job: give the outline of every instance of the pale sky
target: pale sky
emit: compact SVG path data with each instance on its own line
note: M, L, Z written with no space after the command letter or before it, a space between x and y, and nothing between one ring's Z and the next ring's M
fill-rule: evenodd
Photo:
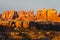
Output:
M34 10L36 13L36 10L44 8L48 9L49 8L53 8L57 10L59 13L60 9L60 0L0 0L0 13L1 13L5 10L12 10L13 9L17 11L20 10Z

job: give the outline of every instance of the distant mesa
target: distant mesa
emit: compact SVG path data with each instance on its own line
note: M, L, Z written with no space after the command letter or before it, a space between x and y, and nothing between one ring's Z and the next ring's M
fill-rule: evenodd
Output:
M21 10L17 12L18 11L12 10L10 11L6 10L1 14L0 15L0 21L9 21L13 20L20 21L35 21L39 20L40 21L44 20L48 20L56 22L60 22L60 12L57 16L57 12L56 9L50 9L52 8L47 9L43 8L44 9L38 10L37 11L34 16L34 11L30 10L31 11L27 11Z

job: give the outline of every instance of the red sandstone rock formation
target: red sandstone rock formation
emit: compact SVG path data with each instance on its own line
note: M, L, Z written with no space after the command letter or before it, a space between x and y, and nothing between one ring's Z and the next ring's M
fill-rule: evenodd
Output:
M48 20L56 22L60 20L60 19L57 15L57 11L54 9L48 9L48 13L47 11L48 15Z
M46 11L47 11L44 7L42 10L38 10L36 15L35 16L36 20L46 20L46 13L47 15Z
M18 16L16 11L15 10L11 10L9 13L8 20L13 20L17 18Z
M34 21L34 12L33 11L30 11L26 12L26 13L24 21L25 20L26 22L26 20L29 21Z
M19 21L17 20L22 21L33 21L37 20L42 21L47 20L55 22L60 22L60 14L58 15L57 16L57 11L54 9L50 9L46 10L44 7L42 10L38 10L36 14L37 15L34 15L34 11L31 11L31 10L27 12L22 10L21 9L18 13L14 10L9 11L7 10L6 10L1 14L0 19L6 21L8 21L11 20L9 21L14 20Z
M25 16L25 12L22 10L18 12L18 16L17 20L23 20L24 16Z
M9 15L9 11L7 10L5 10L2 14L1 18L3 18L1 19L6 21L7 20Z

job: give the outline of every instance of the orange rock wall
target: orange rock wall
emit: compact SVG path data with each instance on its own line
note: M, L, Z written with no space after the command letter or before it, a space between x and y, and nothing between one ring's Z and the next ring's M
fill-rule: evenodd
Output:
M46 20L46 12L47 10L45 8L41 10L38 10L35 16L36 20Z
M34 15L34 11L30 10L31 11L25 11L21 10L16 13L16 11L14 10L10 10L12 11L5 10L2 14L1 18L0 19L3 20L7 21L11 20L15 20L19 21L17 20L22 21L36 21L37 20L42 21L47 20L56 22L60 22L60 14L57 15L57 13L56 9L46 9L44 8L40 10L37 10L36 15ZM14 19L13 19L16 15L17 13L17 17Z

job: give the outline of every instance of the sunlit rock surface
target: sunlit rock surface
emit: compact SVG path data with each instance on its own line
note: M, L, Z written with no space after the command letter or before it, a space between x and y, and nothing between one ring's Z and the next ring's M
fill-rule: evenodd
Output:
M60 31L55 31L53 28L54 26L53 26L54 24L53 25L49 24L47 26L45 25L44 24L46 24L45 22L44 24L42 23L42 24L39 24L38 22L43 21L44 22L44 21L52 21L52 22L58 22L60 24L60 13L57 15L57 12L56 9L51 9L50 7L49 9L45 9L44 7L43 9L40 10L37 10L37 12L35 13L35 15L34 15L34 11L33 10L30 10L30 11L24 11L24 10L21 10L17 12L17 11L14 10L10 10L10 11L6 10L2 14L0 14L0 40L60 40ZM59 26L59 28L57 28L58 29L60 28L60 25L59 25L56 23L57 25L55 25L55 27L58 27ZM31 27L30 27L29 22L32 22ZM47 30L47 28L52 28L52 30ZM42 26L43 25L46 30L41 29L41 28L44 28ZM36 29L37 27L40 28L40 30ZM34 23L35 21L38 21L38 22ZM35 26L37 26L35 27ZM41 25L41 26L40 26ZM45 27L46 26L46 27ZM40 28L41 27L41 28Z
M38 10L37 11L34 16L34 11L33 10L27 11L21 10L17 12L18 11L12 10L10 11L6 10L2 13L0 19L6 21L10 20L23 21L38 21L36 20L42 21L47 20L55 22L60 22L60 18L58 13L58 16L57 13L56 9L50 9L52 8L47 9L43 8L44 9Z

